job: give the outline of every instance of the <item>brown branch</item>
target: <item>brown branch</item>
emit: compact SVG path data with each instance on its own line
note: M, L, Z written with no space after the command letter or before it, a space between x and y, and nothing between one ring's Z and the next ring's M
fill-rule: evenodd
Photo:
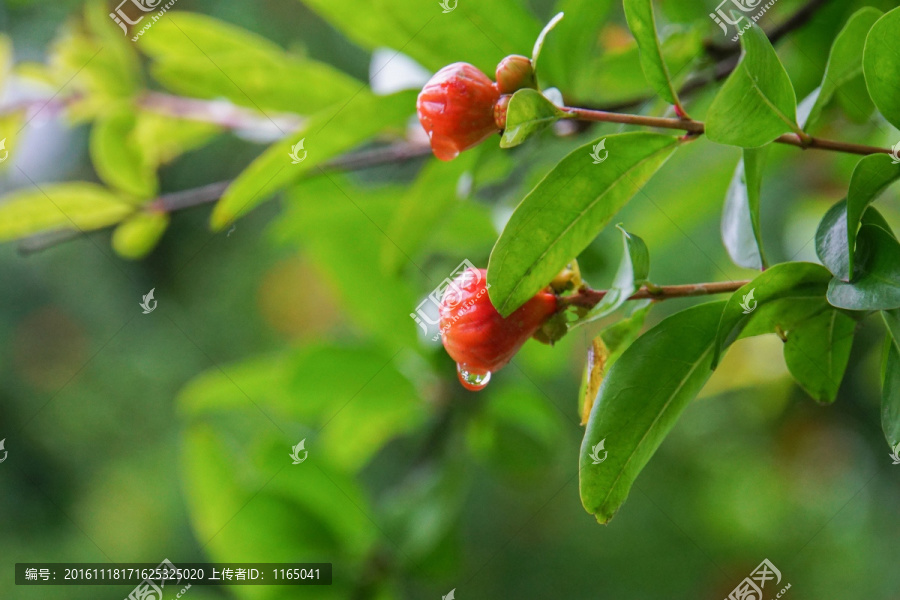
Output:
M616 113L580 108L569 107L562 109L579 120L598 122L609 122L681 130L695 135L699 135L705 132L705 125L701 122L688 119L657 117ZM892 155L892 149L862 145L817 138L801 133L792 133L780 136L773 142L799 147L805 149L809 148L863 155L868 155L881 153Z
M667 286L644 286L627 300L651 299L659 301L676 298L732 293L750 282L750 279L740 281L714 282ZM587 308L592 308L597 304L607 295L608 291L591 289L584 286L574 294L560 298L560 303L563 307L572 306Z

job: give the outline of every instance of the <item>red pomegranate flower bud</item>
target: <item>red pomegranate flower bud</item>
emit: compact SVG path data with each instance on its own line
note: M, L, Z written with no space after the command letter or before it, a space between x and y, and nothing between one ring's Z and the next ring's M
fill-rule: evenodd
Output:
M435 156L441 160L450 161L461 152L478 144L497 131L493 115L494 105L499 98L499 92L495 84L484 74L471 64L459 62L446 66L436 73L424 86L417 99L417 111L420 122L427 133Z
M519 55L511 55L504 58L498 65L496 71L496 78L497 86L501 94L511 94L523 88L536 88L536 82L532 62L529 58Z
M507 318L503 318L492 305L488 296L485 269L468 269L447 288L442 300L440 311L440 322L443 344L447 352L457 363L458 377L463 386L472 391L483 389L487 384L492 373L506 365L522 346L558 309L557 297L548 290L541 291Z

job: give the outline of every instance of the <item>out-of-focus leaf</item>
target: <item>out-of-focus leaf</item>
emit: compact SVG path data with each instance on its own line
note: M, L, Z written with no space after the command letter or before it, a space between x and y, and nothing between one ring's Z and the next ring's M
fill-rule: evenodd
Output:
M0 93L3 90L6 78L12 65L12 42L8 35L4 34L0 34Z
M716 338L715 365L727 346L740 336L744 328L757 318L756 310L776 301L788 299L792 302L800 302L810 300L825 306L824 297L831 275L826 269L817 264L800 262L776 264L735 292L728 301L724 309Z
M804 125L805 130L813 127L820 117L823 110L832 99L836 91L863 73L863 50L868 32L883 13L874 7L864 7L853 14L835 39L831 49L826 69L818 96Z
M365 92L360 93L339 107L326 109L310 119L302 131L274 144L252 162L231 184L213 210L211 225L214 230L221 230L233 221L324 162L372 137L385 128L403 124L415 107L415 91L407 91L388 96L375 96ZM292 147L302 140L307 154L302 162L293 165L291 157Z
M887 440L892 448L900 444L900 311L885 311L881 313L888 329L888 334L884 348L882 396L882 426Z
M767 267L761 236L760 219L760 191L766 151L766 147L758 149L745 149L728 189L721 224L721 232L724 244L732 260L739 266L760 270Z
M406 191L396 186L377 190L365 189L353 185L345 178L333 174L303 181L286 195L286 209L280 218L276 230L278 237L294 246L300 246L314 262L315 267L338 293L342 307L362 332L376 336L392 345L417 346L417 325L410 315L415 312L418 301L409 279L386 273L381 264L381 250L397 200Z
M557 24L554 34L547 39L541 52L541 75L568 93L573 92L574 83L596 52L601 28L608 16L612 0L558 0L553 9L554 13L563 13L569 16Z
M124 258L133 259L143 258L154 248L168 227L169 221L169 214L150 211L142 211L132 216L119 224L113 232L112 245L115 251Z
M449 2L456 7L444 15L437 1L423 10L424 5L406 0L384 0L375 7L367 0L348 0L338 3L327 0L301 0L308 6L362 47L369 50L385 47L401 50L427 68L435 71L457 60L470 63L491 74L502 57L511 54L519 54L531 46L540 30L539 23L520 2L513 0L496 0L489 3L477 2Z
M601 139L577 148L556 165L517 207L493 249L488 268L491 301L500 313L507 316L547 285L568 262L582 252L613 217L653 175L677 147L678 138L652 133L626 133L605 137L608 159L596 165L591 157L593 146Z
M642 67L647 80L659 96L671 104L683 111L663 55L654 15L652 0L624 0L624 6L625 14L628 24L640 50L640 58Z
M536 73L537 71L538 60L544 45L547 36L560 22L564 16L564 12L559 12L546 24L540 32L533 46L532 55L531 59L533 67Z
M789 332L784 348L785 362L793 377L810 396L819 402L830 403L835 401L849 358L857 322L837 310L831 309L811 318Z
M706 135L714 142L748 148L760 147L791 131L800 132L796 122L796 96L791 82L774 49L762 29L754 24L742 35L743 55L738 66L725 82L709 109L706 119Z
M151 164L158 166L169 162L182 154L205 144L220 131L220 127L212 124L177 118L147 111L140 111L137 115L137 122L135 126L134 139Z
M91 133L90 148L91 158L98 175L110 186L121 190L140 199L146 199L155 196L157 191L157 180L154 165L146 153L147 148L139 144L135 130L137 119L133 109L122 107L98 118Z
M15 191L0 199L0 241L11 240L50 230L72 229L82 231L98 229L117 223L134 211L134 204L98 185L82 182L43 185L40 189L30 188Z
M859 311L872 310L887 310L900 308L900 243L889 233L880 227L865 224L860 228L857 238L856 258L857 265L850 283L834 278L829 285L827 297L829 302L836 307Z
M694 398L711 375L717 325L725 302L716 302L697 306L670 316L636 340L610 369L601 386L592 410L582 444L579 464L581 499L585 509L601 523L607 523L624 502L636 478L675 423L683 410ZM598 465L591 457L592 448L601 442L605 442L606 459Z
M440 161L433 159L425 166L410 189L398 200L395 214L387 231L381 247L381 263L389 273L396 273L406 261L414 261L428 237L432 235L439 224L454 207L453 204L459 201L459 180L475 163L476 152L467 152L449 162Z
M611 314L616 310L646 282L649 275L650 263L649 251L643 239L626 231L619 224L618 229L622 232L624 249L623 255L614 279L605 296L583 319L578 321L578 325L600 319Z
M872 26L866 40L863 58L864 75L871 98L882 115L895 127L900 128L900 95L897 91L897 83L900 78L900 55L897 51L897 36L900 29L900 8L895 8L883 16Z
M854 250L856 246L856 237L860 221L869 204L875 200L889 185L900 178L900 163L895 163L890 156L882 154L867 156L861 159L854 170L851 179L848 193L846 222L848 272L852 272L854 268Z
M325 64L306 59L297 59L286 55L262 56L248 53L206 56L195 48L190 55L154 62L152 69L153 77L170 90L178 94L208 99L225 98L238 105L256 109L311 114L331 106L344 103L362 88L363 84Z
M155 59L174 59L190 57L202 52L209 55L242 54L253 57L268 57L283 54L283 50L276 44L266 38L239 27L203 14L178 10L155 23L140 39L139 47L141 51Z
M523 89L516 92L510 100L507 111L506 127L503 133L500 144L501 148L510 148L518 145L525 141L530 136L566 116L566 114L539 92L532 89Z

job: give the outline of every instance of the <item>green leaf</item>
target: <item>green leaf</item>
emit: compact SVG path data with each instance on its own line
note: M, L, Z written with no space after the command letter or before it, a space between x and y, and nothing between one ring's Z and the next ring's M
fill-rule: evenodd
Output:
M235 104L253 109L289 112L307 115L344 102L363 87L362 83L326 64L306 59L293 58L283 53L274 56L251 54L206 55L194 47L192 54L156 61L150 69L155 79L176 94L208 99L226 98Z
M857 264L853 278L849 283L836 278L829 284L827 297L829 302L836 307L859 311L874 310L886 310L900 308L900 244L891 234L880 227L873 225L864 224L858 232L856 254Z
M169 213L142 211L132 216L119 224L113 232L112 245L115 251L122 257L133 260L143 258L155 247L169 225Z
M11 240L50 230L71 230L86 231L103 228L117 223L136 210L132 203L95 184L79 182L50 184L41 187L18 190L7 195L0 202L0 241Z
M842 200L829 208L818 227L815 238L817 255L824 266L836 277L845 281L850 279L849 255L847 219L847 200Z
M836 398L849 358L856 326L856 321L837 310L827 310L809 319L790 331L784 346L784 356L786 364L794 378L809 395L819 402L832 403Z
M763 249L760 224L760 191L766 151L766 147L759 149L745 149L728 189L721 224L721 233L724 244L732 260L739 266L761 270L768 266Z
M414 260L429 237L434 235L435 231L453 208L453 204L459 201L459 179L474 166L478 152L467 152L448 162L433 159L428 162L416 180L398 201L396 211L384 238L381 248L381 264L390 273L397 273L406 262Z
M614 312L647 281L650 265L649 251L643 239L636 235L629 233L619 225L617 227L622 233L624 249L622 258L612 284L603 299L583 318L575 325L580 325L600 319Z
M725 302L716 302L697 306L670 316L635 341L612 366L602 384L592 409L581 449L579 467L581 500L587 511L595 516L600 523L607 523L624 502L636 478L673 426L684 409L697 395L710 376L717 326ZM608 454L605 461L595 465L591 457L592 449L602 442Z
M888 333L884 350L882 397L882 426L887 440L893 449L900 443L900 311L882 311L882 316L888 328Z
M683 110L663 55L655 21L652 0L624 0L624 9L627 22L640 50L640 58L643 71L648 81L659 96L682 111Z
M856 78L863 73L863 52L867 35L875 22L883 15L882 11L872 7L864 7L853 14L835 39L832 46L819 94L803 127L809 130L820 117L823 110L832 99L836 91Z
M530 89L521 89L514 94L510 100L507 110L506 126L500 142L501 148L509 148L519 145L529 137L567 115L537 90Z
M139 49L154 59L173 59L184 58L203 53L210 55L243 54L255 57L263 57L283 54L283 49L265 37L253 33L245 29L204 14L179 10L158 21L140 38Z
M604 163L593 164L591 143L581 146L560 161L525 198L516 209L500 236L491 254L488 270L491 301L502 315L507 316L547 285L568 262L582 252L623 206L631 199L662 165L678 145L678 139L670 136L641 132L612 135L605 138L607 155Z
M770 319L779 315L757 310L777 301L788 300L793 303L811 300L820 307L826 307L824 297L831 275L826 269L817 264L800 262L790 262L775 265L735 292L728 301L724 309L716 338L716 364L727 346L740 337L745 329L762 316L765 323L765 331L772 331Z
M388 126L403 126L414 108L416 91L408 91L388 96L375 96L362 91L340 107L327 109L310 118L302 131L274 144L252 162L231 184L213 210L211 225L214 230L220 230L291 183L299 179L326 161L358 145ZM291 148L300 141L304 142L303 147L308 154L302 162L292 165Z
M796 124L796 96L790 80L774 49L762 29L754 24L741 38L743 46L743 56L738 66L728 78L711 105L707 114L706 133L710 140L720 143L748 148L763 146L785 133L801 131Z
M544 26L534 43L531 60L533 68L537 74L538 59L540 55L545 42L545 40L550 31L554 29L558 23L564 18L564 12L559 12Z
M864 75L871 98L882 115L895 127L900 128L900 94L898 94L898 81L900 81L900 53L898 53L897 36L900 29L900 8L895 8L880 18L872 27L866 40L863 58Z
M492 73L503 56L522 53L523 49L530 47L540 30L540 24L519 0L494 0L490 3L470 2L454 3L457 7L451 12L443 15L438 0L428 5L407 0L382 0L375 6L368 0L302 0L304 4L317 13L361 47L368 50L384 47L400 50L433 72L455 61L469 62L487 73Z
M847 202L847 256L849 267L847 272L852 272L854 265L854 252L858 227L863 215L870 203L874 201L889 185L900 178L900 163L894 162L891 156L880 154L863 157L858 163L852 175L849 188Z
M120 108L98 118L91 133L90 144L90 151L93 164L100 178L109 185L142 200L151 198L156 195L158 188L155 166L147 155L146 148L140 145L136 136L137 117L131 108Z
M217 125L184 119L147 111L138 111L134 135L134 139L151 164L157 166L165 164L186 152L204 145L222 129Z

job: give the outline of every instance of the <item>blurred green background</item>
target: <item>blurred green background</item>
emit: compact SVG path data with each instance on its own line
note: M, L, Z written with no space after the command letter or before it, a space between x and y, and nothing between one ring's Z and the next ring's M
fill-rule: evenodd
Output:
M856 598L896 600L900 583L895 547L900 531L900 467L891 466L879 422L880 329L869 322L860 330L838 401L820 408L791 382L775 335L739 342L641 475L621 513L602 527L581 508L578 494L579 386L586 348L598 328L580 330L552 348L532 342L478 395L458 386L453 361L408 318L425 296L464 259L484 267L500 228L523 195L570 149L622 128L606 125L563 136L550 131L514 150L501 152L491 140L446 167L424 157L357 171L307 177L221 234L209 232L209 204L177 212L155 250L141 261L124 261L110 247L108 231L91 233L41 251L23 254L16 242L0 245L0 434L10 455L0 467L0 599L89 599L124 598L132 587L15 587L15 562L308 561L335 563L333 587L192 587L189 598L439 598L455 588L457 598L723 598L766 557L780 569L791 598ZM700 138L679 152L617 218L649 244L654 282L668 284L745 278L753 274L732 266L718 236L721 205L739 153ZM166 18L178 22L179 10L207 15L263 36L297 57L327 63L365 85L373 49L320 15L370 10L373 24L394 6L411 26L446 27L449 45L420 60L427 68L468 41L453 37L455 24L487 15L496 30L527 41L559 7L547 0L520 3L534 25L513 30L499 1L442 15L437 1L324 3L271 0L256 3L180 0ZM763 190L763 230L770 261L815 260L812 238L820 218L844 193L855 158L776 147L769 158ZM0 169L0 192L67 179L97 181L88 151L90 124L53 113L29 123L16 140L22 151ZM618 1L604 7L563 0L564 8L596 17L594 77L568 84L564 91L596 105L639 96L648 88L634 60ZM0 6L1 30L11 38L15 63L48 61L62 29L82 20L83 2L7 0ZM233 178L266 146L222 130L159 170L160 191L167 193ZM850 13L864 4L889 9L895 2L833 0L777 47L801 99L819 83L831 41ZM457 186L459 190L398 269L385 268L396 215L405 206L433 202L434 186ZM817 135L862 143L891 146L900 136L838 98ZM613 228L603 233L579 260L586 279L599 289L609 285L621 254L619 235ZM714 2L664 0L660 14L718 41L719 30L706 17ZM803 3L780 0L763 23L779 23ZM689 98L692 115L700 119L715 90L713 86ZM878 207L894 225L900 222L896 187ZM509 52L489 38L474 43L494 63ZM697 300L674 300L653 308L650 323ZM291 466L290 447L305 438L309 460ZM137 303L153 287L159 308L144 316ZM444 169L414 187L418 175ZM149 76L149 89L165 89Z

